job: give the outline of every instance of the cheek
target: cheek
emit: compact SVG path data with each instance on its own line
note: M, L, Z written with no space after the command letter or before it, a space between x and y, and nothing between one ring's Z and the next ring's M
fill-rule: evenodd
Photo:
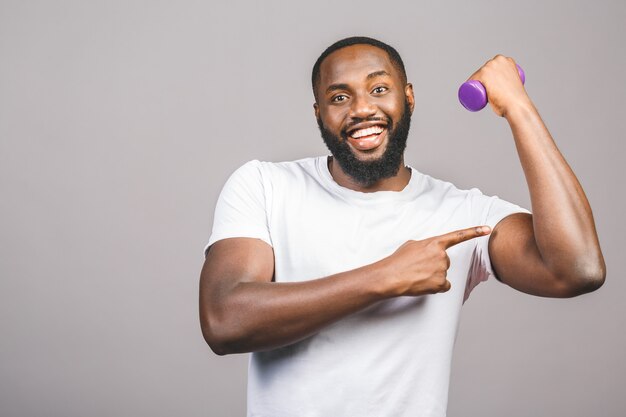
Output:
M323 123L326 128L330 130L340 130L343 122L346 116L346 112L341 110L333 109L332 111L324 110L320 111L320 116Z
M379 109L389 117L395 119L399 119L402 115L405 105L405 99L404 95L398 95L391 100L387 100L383 102L379 103Z

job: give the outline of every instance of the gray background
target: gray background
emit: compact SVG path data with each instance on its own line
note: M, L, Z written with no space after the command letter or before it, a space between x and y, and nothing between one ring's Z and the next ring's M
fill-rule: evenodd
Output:
M0 416L237 416L245 413L246 355L215 357L202 340L197 317L197 289L203 246L209 235L215 201L227 176L248 159L287 160L327 153L315 125L309 80L312 63L326 46L342 37L359 34L377 37L394 45L402 55L415 88L417 103L406 161L422 171L529 207L529 198L506 121L488 109L475 115L462 109L456 99L457 85L498 52L515 58L527 72L527 90L584 187L593 207L609 273L601 291L570 300L551 300L522 295L494 281L479 286L465 306L453 367L449 416L623 416L626 409L624 269L624 208L622 160L624 154L626 2L616 1L394 1L239 2L175 1L0 1L0 13Z

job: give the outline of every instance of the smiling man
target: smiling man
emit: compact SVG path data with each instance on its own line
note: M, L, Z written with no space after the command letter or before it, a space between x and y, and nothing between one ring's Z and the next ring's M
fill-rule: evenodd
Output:
M403 156L409 131L411 114L414 106L412 86L407 83L403 63L397 52L387 45L380 44L384 49L365 44L338 49L337 54L329 53L336 50L331 48L319 58L313 69L312 82L316 102L313 106L323 139L334 158L330 165L338 164L341 169L335 172L343 177L341 181L349 181L355 189L366 191L384 190L390 185L379 181L396 177L397 186L393 190L399 191L408 181L411 172L405 167L399 172L403 164ZM367 89L367 101L352 94L356 86ZM355 99L359 108L353 109Z
M605 278L605 267L589 205L578 181L557 148L522 85L512 59L497 55L471 76L485 85L493 111L508 121L529 188L533 214L513 204L433 178L405 164L403 157L415 100L401 58L392 47L371 38L356 37L341 40L325 50L314 65L312 77L315 116L331 155L281 163L252 161L239 168L226 183L218 201L200 284L200 318L206 343L218 354L251 352L248 388L248 416L445 416L452 351L461 307L475 285L491 276L522 292L549 297L572 297L600 288Z

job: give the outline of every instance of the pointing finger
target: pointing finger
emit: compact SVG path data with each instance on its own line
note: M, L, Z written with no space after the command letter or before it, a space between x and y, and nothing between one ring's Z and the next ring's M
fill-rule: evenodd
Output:
M436 239L444 245L445 249L447 249L455 245L474 238L483 236L487 235L492 232L490 226L478 226L475 227L454 231L440 236Z

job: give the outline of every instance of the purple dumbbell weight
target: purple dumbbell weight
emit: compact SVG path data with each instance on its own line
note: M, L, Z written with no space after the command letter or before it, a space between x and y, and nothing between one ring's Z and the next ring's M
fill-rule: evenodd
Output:
M458 98L462 105L468 110L474 112L478 111L484 108L488 102L485 88L478 80L469 80L461 85L458 91ZM520 78L523 85L525 82L525 74L522 68L516 64Z

